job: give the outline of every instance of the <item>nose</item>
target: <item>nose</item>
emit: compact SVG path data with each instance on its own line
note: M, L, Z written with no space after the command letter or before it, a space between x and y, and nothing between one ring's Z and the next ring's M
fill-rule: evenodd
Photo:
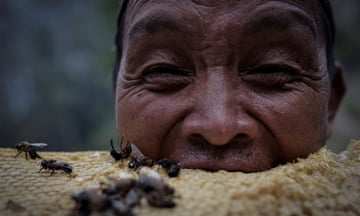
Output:
M217 82L208 82L205 88L197 93L197 97L195 100L194 110L185 117L182 126L182 132L184 137L192 142L196 142L207 143L216 146L222 146L233 142L246 143L253 141L256 137L259 131L259 125L255 118L245 109L246 105L241 103L238 99L239 92L225 81L221 79L219 80L215 79ZM244 99L245 103L251 103L251 100Z

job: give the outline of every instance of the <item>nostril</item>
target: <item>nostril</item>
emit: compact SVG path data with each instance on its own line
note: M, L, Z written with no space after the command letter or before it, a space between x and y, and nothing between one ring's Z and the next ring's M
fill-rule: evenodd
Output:
M236 135L233 139L237 140L238 139L242 140L245 139L249 138L249 136L248 135L243 133L240 133Z
M231 143L247 143L253 141L256 137L259 131L257 121L245 112L238 111L236 115L229 112L223 111L219 113L212 112L213 115L208 114L204 116L205 115L194 114L187 116L184 120L181 126L181 132L184 137L195 144L195 143L199 143L208 145L221 146L227 145Z
M247 134L243 133L238 133L240 134L236 134L229 142L229 143L236 142L242 143L250 141L251 137Z
M188 138L190 142L195 143L198 145L205 145L209 144L209 143L203 135L199 134L193 134L189 137Z

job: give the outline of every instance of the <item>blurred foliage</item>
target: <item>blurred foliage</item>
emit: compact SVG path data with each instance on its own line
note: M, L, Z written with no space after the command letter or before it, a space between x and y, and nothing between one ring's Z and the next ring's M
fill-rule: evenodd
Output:
M0 147L11 147L16 143L23 140L27 140L31 142L45 142L49 144L47 150L62 151L109 149L109 140L116 137L113 93L111 87L111 76L115 53L114 45L115 25L119 2L115 0L98 1L100 0L74 1L59 0L55 1L41 0L1 0L0 5L0 40L2 44L0 51L0 70L1 74L0 83ZM336 49L336 55L344 65L348 87L348 93L341 108L329 146L337 151L342 150L347 144L351 138L360 138L360 98L358 94L360 77L359 73L360 63L357 59L360 52L360 41L358 24L360 20L360 1L355 0L341 1L332 0L338 29Z
M2 46L0 54L1 64L0 97L2 104L0 108L0 131L1 146L10 146L22 140L49 143L49 150L71 150L104 149L109 148L109 140L116 135L114 119L113 96L111 85L111 74L114 57L114 45L115 24L118 7L118 0L108 1L89 0L85 2L81 1L13 0L2 0L0 4L0 32Z

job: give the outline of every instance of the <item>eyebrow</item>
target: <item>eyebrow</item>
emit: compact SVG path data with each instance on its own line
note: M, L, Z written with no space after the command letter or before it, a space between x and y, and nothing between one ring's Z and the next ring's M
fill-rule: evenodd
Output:
M157 33L157 32L169 30L175 32L179 32L184 30L183 26L178 23L177 21L170 17L166 15L162 14L156 14L154 15L145 17L131 27L129 33L130 38L131 38L139 36L145 36Z
M250 34L254 34L266 29L271 29L271 28L280 32L284 31L291 28L298 26L306 26L310 31L315 38L317 37L317 32L315 26L315 24L309 16L300 12L296 10L291 10L290 13L284 13L280 15L273 13L263 14L256 18L250 22L245 24L245 31L242 33Z

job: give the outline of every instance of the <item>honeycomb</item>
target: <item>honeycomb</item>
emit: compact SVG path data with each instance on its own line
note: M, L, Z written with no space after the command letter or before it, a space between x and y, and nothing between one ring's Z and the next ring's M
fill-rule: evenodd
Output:
M281 165L266 171L255 173L229 172L221 170L216 172L192 169L181 169L179 177L169 178L164 169L157 165L151 168L160 174L165 182L175 189L176 199L176 207L169 209L156 208L144 203L134 209L135 215L360 215L360 141L353 140L344 152L337 154L332 152L325 147L305 159L299 159L295 162ZM63 152L37 152L45 159L53 159L70 163L73 167L73 173L68 174L59 169L50 177L51 171L45 170L39 172L41 160L26 160L23 152L15 159L16 150L9 148L0 148L0 215L69 215L74 207L75 203L71 198L71 194L86 188L98 185L107 175L118 179L128 176L136 177L137 173L133 170L128 168L128 160L116 161L105 151Z

